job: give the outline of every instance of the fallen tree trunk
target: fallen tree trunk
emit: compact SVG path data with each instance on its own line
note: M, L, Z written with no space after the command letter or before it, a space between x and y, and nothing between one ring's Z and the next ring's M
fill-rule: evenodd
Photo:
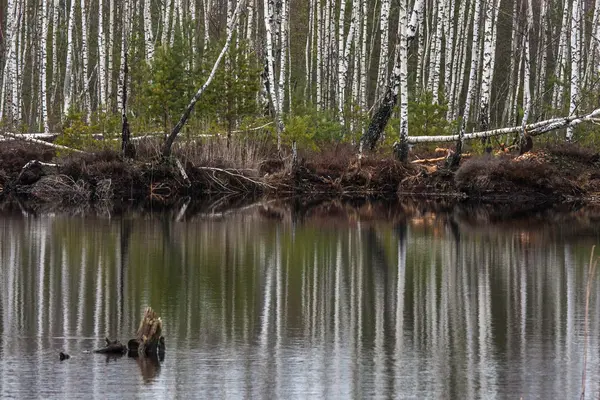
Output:
M1 132L0 137L4 137L38 144L57 149L70 151L80 153L85 153L84 151L56 144L51 143L28 136L17 134L6 132Z
M527 125L525 129L529 136L535 136L552 131L568 127L573 127L585 122L593 122L596 117L600 116L600 108L584 116L578 116L559 118L555 118ZM467 134L463 135L464 140L485 138L513 133L517 133L524 128L521 126L510 127ZM459 140L459 135L435 136L418 136L410 137L406 140L411 144L438 142L453 142Z

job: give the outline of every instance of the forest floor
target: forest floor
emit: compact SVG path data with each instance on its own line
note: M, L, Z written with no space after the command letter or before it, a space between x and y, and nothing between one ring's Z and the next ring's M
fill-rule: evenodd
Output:
M118 152L108 151L57 156L55 150L28 143L6 142L0 148L0 200L19 199L42 204L46 203L66 205L101 202L139 202L169 207L176 204L184 197L195 199L222 197L235 195L276 198L297 196L306 200L314 198L345 198L411 196L440 197L481 201L488 203L521 203L540 202L556 204L572 201L600 204L600 154L573 144L545 145L523 155L514 154L488 155L465 157L456 171L445 168L444 158L432 154L413 152L409 164L401 164L388 155L368 154L359 161L352 146L339 145L319 152L301 154L297 166L292 168L291 158L267 157L275 151L240 152L238 145L237 156L226 157L224 152L184 149L175 154L182 168L174 161L164 163L150 151L140 149L135 161L122 158ZM420 162L424 158L438 161Z

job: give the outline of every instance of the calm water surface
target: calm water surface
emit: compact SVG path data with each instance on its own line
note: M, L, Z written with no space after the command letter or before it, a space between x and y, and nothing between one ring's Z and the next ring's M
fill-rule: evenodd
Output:
M520 220L493 223L476 213L435 214L397 207L384 208L366 204L356 208L333 203L300 215L283 206L258 206L222 214L130 214L123 216L72 216L57 214L0 213L0 398L300 398L507 398L576 399L581 391L585 336L585 294L591 246L600 242L600 228L579 217L543 223ZM101 346L105 336L125 341L134 336L142 310L149 304L163 317L168 350L163 363L85 353ZM599 278L592 279L585 392L591 399L600 395L600 313ZM60 363L58 352L67 351L72 359Z

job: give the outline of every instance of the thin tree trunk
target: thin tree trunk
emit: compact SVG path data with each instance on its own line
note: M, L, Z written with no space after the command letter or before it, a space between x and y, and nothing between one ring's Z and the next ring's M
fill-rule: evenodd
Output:
M84 108L86 117L86 121L91 122L91 104L89 87L88 70L88 56L87 33L87 20L86 7L85 0L80 0L81 14L81 19L82 17L81 26L81 42L82 64L83 83L84 97Z
M39 49L40 73L40 100L43 128L45 134L50 132L48 116L47 89L46 71L47 69L47 55L46 50L48 31L48 10L46 1L41 1L39 13L39 21L41 28L41 35Z
M143 26L144 30L145 48L146 61L152 61L154 54L154 42L152 26L151 5L151 0L144 0L144 7L143 16L144 22Z
M103 0L99 0L99 8L98 31L98 90L99 96L98 100L99 102L98 109L99 113L103 111L106 104L106 47L104 29L104 5Z
M71 107L73 84L73 74L72 70L73 60L74 44L73 33L75 16L74 13L76 0L72 0L71 5L69 9L68 20L67 52L66 61L64 85L63 115L67 116Z
M523 94L523 104L524 112L522 122L522 126L523 128L520 133L520 141L519 145L521 153L524 151L525 142L526 128L531 110L531 66L532 62L531 58L530 41L533 24L533 15L532 0L527 0L527 22L524 43L524 79L523 83L524 87Z
M460 161L462 150L464 133L466 133L466 127L470 114L470 109L472 101L476 93L477 87L477 73L479 57L479 25L481 6L481 2L476 1L474 14L473 25L472 47L471 52L471 65L466 99L459 132L459 139L456 146L456 151L453 156L449 161L449 165L452 167L456 167Z
M576 0L572 7L571 30L571 70L570 99L569 116L571 117L575 115L579 102L581 55L581 48L579 43L581 30L580 14L581 10L581 0ZM569 126L567 129L566 138L570 142L573 138L573 127Z
M407 9L406 0L400 0L399 13L399 18L398 31L400 71L399 70L400 82L400 130L399 134L400 140L400 144L396 151L398 159L402 162L406 162L408 157L408 147L407 143L408 135L408 89L407 78L408 70L407 66L408 62L407 17Z
M378 66L376 93L376 101L382 97L385 91L388 73L387 72L389 60L388 56L389 42L389 27L390 5L390 0L382 0L379 23L380 29L380 54Z

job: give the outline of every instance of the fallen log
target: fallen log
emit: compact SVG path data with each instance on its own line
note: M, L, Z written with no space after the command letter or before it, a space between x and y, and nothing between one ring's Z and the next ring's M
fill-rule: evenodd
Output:
M0 132L0 138L2 137L34 143L53 148L57 149L70 151L78 153L85 153L84 151L72 148L65 146L52 143L32 137L25 136L23 135L6 132Z
M568 127L573 127L585 122L595 122L595 120L600 114L600 108L584 116L576 116L550 119L526 125L525 130L529 136L535 136L552 131ZM520 132L524 128L521 126L510 127L491 130L466 134L463 136L463 140L478 139ZM406 138L409 144L440 142L454 142L459 140L459 135L435 136L415 136Z
M94 350L94 353L101 354L123 354L127 352L127 347L118 341L119 340L112 341L107 338L105 338L106 343L106 347Z

